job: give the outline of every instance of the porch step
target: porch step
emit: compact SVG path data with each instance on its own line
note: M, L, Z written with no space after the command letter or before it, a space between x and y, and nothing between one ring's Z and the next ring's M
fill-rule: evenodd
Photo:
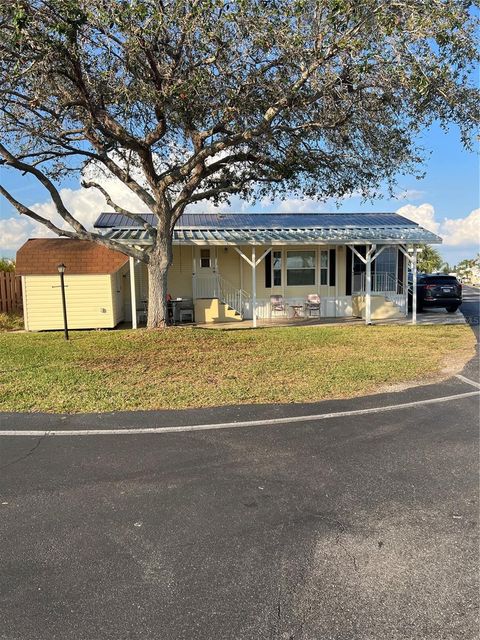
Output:
M401 318L405 317L398 305L384 296L383 295L373 294L371 301L371 319L376 320ZM352 301L353 316L365 318L365 309L366 305L365 300L365 295L356 295Z
M199 323L214 323L236 321L242 321L242 316L238 311L230 307L218 298L204 298L195 300L195 320Z
M380 309L374 314L372 314L372 319L381 319L400 318L404 317L399 306L391 300L385 299L385 301ZM381 318L380 314L381 312Z

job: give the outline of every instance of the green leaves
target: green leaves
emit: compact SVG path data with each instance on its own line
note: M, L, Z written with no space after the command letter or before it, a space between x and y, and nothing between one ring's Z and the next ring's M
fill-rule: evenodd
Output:
M431 273L440 270L443 264L443 260L438 250L433 247L429 245L421 245L422 251L418 256L417 265L419 271L425 273Z
M157 200L174 207L179 193L188 188L182 206L203 193L217 199L236 193L246 197L280 197L291 190L319 198L341 196L354 190L368 195L384 182L393 187L397 172L418 172L415 133L436 119L446 127L451 120L458 124L464 144L469 145L478 117L479 92L470 73L476 58L475 19L464 0L397 0L393 3L376 0L278 0L274 2L206 0L55 0L3 3L0 8L0 125L15 152L43 153L40 167L52 176L78 173L87 154L102 164L106 150L133 164ZM223 159L217 173L207 169L220 155Z

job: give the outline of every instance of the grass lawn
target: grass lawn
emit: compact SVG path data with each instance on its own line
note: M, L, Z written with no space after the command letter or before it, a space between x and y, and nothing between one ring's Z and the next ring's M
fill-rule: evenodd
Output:
M135 331L103 331L71 332L71 342L64 342L61 333L0 333L0 411L18 411L77 412L196 407L244 403L309 402L329 398L348 397L378 391L382 385L414 380L424 380L439 373L449 361L458 362L473 353L474 337L468 326L353 326L330 326L224 331L189 328L171 328L159 332Z

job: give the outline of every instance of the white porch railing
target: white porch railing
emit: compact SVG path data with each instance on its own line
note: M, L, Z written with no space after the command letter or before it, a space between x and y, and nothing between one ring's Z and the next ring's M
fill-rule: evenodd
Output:
M249 294L242 289L238 289L218 274L214 274L210 276L193 276L193 293L194 299L203 298L217 298L239 313L243 317L245 310L245 305L249 299Z
M406 312L405 303L405 295L406 291L404 283L389 272L371 273L371 289L372 293L379 293L385 296L385 298L398 306L402 312ZM356 282L355 293L365 293L366 289L366 273L355 274Z
M401 294L404 294L403 282L399 280L389 272L375 272L371 274L371 288L372 292L393 292ZM366 291L366 274L364 273L354 275L354 287L355 293L362 293Z
M242 289L238 289L222 277L218 275L220 294L220 299L230 307L239 313L243 318L245 309L244 308L249 296L247 292Z
M220 296L219 283L219 278L217 274L210 276L193 276L193 295L194 299L201 298L217 298Z

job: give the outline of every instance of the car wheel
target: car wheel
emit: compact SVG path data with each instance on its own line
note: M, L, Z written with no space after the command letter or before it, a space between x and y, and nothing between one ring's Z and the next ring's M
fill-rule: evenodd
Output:
M446 309L448 313L453 313L457 311L458 307L458 305L449 305L451 306L447 306Z

